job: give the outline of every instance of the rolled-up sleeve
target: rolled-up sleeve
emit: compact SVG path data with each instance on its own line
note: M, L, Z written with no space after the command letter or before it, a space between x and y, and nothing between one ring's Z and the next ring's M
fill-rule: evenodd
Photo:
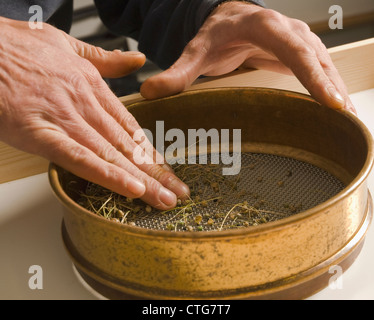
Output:
M139 45L138 49L162 69L166 69L178 59L187 43L195 36L209 14L220 4L228 0L129 0L125 1L111 0L95 0L100 16L104 24L115 34L128 36L137 40ZM261 0L248 1L263 6L266 4Z

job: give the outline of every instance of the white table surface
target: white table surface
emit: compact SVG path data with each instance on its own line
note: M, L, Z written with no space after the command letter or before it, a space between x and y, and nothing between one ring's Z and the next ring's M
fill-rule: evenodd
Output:
M64 248L61 235L62 210L49 185L47 174L42 174L0 185L0 299L99 299L78 278L73 268L72 263ZM326 288L308 299L374 299L374 227L370 226L363 249L354 263L341 277L341 288L336 289ZM350 95L357 109L359 117L374 134L374 89ZM31 290L29 286L29 280L31 276L29 268L34 265L42 267L42 289ZM374 171L368 181L370 190L374 190Z

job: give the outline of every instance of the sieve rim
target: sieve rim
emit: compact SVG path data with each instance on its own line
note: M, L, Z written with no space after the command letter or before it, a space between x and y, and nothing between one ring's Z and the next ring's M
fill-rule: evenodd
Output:
M133 236L176 240L192 241L199 240L226 239L253 236L266 233L274 232L284 228L289 228L293 225L311 217L334 206L339 202L345 200L347 196L353 193L365 182L373 167L374 154L373 149L374 141L370 131L360 119L349 111L343 110L336 111L341 112L360 129L367 145L367 150L366 160L358 175L341 191L326 201L314 207L301 212L276 221L269 222L259 225L242 228L217 231L188 232L182 231L171 232L166 230L162 230L146 229L141 227L121 224L108 220L103 217L97 215L81 206L68 196L62 187L59 180L58 171L63 169L54 163L50 163L48 171L48 175L51 187L60 202L75 213L83 214L108 228L112 228ZM313 98L306 94L285 90L254 87L226 87L222 88L191 90L180 94L180 96L191 95L201 92L210 92L226 90L237 90L284 95L315 102ZM136 102L126 107L131 109L142 102ZM172 99L173 97L162 98L165 99Z

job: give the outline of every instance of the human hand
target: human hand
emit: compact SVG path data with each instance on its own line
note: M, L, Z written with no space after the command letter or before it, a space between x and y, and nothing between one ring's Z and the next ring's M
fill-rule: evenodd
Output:
M138 145L133 139L134 132L140 128L137 122L107 86L102 77L117 77L125 75L141 67L145 61L144 55L132 52L108 52L75 39L47 24L43 25L43 30L30 30L28 23L0 18L0 139L9 144L24 151L40 155L82 178L101 185L117 193L133 198L140 198L151 205L160 209L169 209L176 205L177 197L185 197L189 190L173 173L168 166L156 164L154 160L149 164L135 164L133 151ZM156 152L151 145L149 158L155 159Z
M355 113L355 109L349 98L346 88L325 47L319 38L313 33L305 23L299 20L289 18L275 11L244 2L233 1L222 4L210 15L196 36L186 47L180 58L167 70L148 79L141 88L141 92L144 97L150 99L158 98L180 92L192 84L200 75L217 76L230 72L238 68L252 68L269 70L296 76L313 97L319 102L335 109L346 109Z

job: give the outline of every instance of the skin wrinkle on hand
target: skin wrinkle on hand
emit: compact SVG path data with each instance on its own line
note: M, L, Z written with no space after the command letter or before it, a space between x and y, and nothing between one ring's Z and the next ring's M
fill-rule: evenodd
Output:
M120 194L127 196L144 198L146 202L161 209L166 209L175 206L177 198L178 192L184 188L189 189L178 179L176 185L167 186L168 181L163 181L165 174L153 178L151 168L140 168L131 162L127 157L112 146L120 145L122 135L140 128L136 121L104 82L102 76L122 76L139 68L145 63L144 54L117 51L111 52L96 48L73 38L51 26L45 25L42 30L30 30L27 26L27 22L17 21L1 18L0 37L11 39L6 45L1 46L0 56L6 56L7 60L0 61L0 73L8 80L0 84L0 95L11 108L7 122L8 126L2 126L0 137L3 141L27 152L39 154L69 171L87 180L107 187ZM174 174L157 164L152 164L169 175ZM24 43L33 43L32 50L24 47ZM100 150L114 150L109 152L100 153ZM8 94L11 90L16 90L16 94ZM95 119L105 119L105 121L91 121ZM111 128L118 128L113 133ZM1 112L5 111L1 105Z

